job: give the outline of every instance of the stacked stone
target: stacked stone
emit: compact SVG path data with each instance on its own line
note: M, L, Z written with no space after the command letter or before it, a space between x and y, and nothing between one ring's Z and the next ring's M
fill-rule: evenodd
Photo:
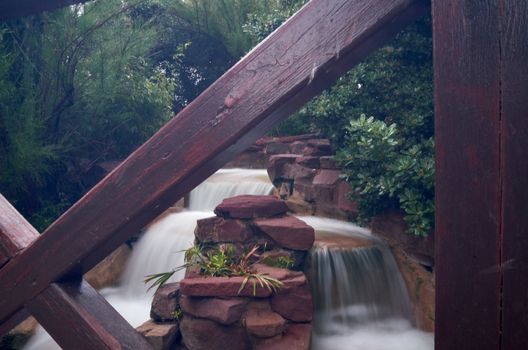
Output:
M164 317L174 315L177 309L183 313L179 320L179 334L172 341L173 347L156 347L157 349L174 348L174 342L180 341L182 349L197 350L222 349L242 350L249 349L309 349L311 340L311 325L313 310L311 293L306 277L302 271L306 252L314 244L314 230L299 219L286 215L288 208L284 202L272 196L238 196L223 201L215 210L216 217L199 220L195 231L196 243L211 247L229 246L240 255L256 246L266 247L251 259L250 272L273 277L284 284L277 292L273 292L251 279L240 289L246 277L242 276L226 277L209 277L200 275L197 271L186 271L186 277L178 284L169 284L157 291L150 315L163 321ZM294 262L292 269L275 267L282 257ZM171 319L172 324L178 324Z
M351 190L349 185L340 177L341 173L340 168L333 158L334 152L328 139L309 139L307 140L293 142L287 146L281 147L276 144L269 144L267 152L269 156L268 173L273 183L279 190L280 197L287 200L288 205L294 212L312 214L347 219L354 218L357 214L357 206L347 198Z

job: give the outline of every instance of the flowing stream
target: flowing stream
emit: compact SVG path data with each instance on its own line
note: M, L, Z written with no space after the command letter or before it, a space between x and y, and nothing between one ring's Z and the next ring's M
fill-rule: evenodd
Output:
M434 348L432 335L414 329L408 320L411 312L411 306L402 279L391 254L385 246L371 237L369 231L343 221L313 217L300 217L316 229L316 247L310 252L308 274L314 297L315 310L313 348L319 350L429 350ZM102 294L132 326L137 327L149 318L150 306L153 294L142 282L146 275L170 270L183 264L183 251L193 245L196 220L214 215L212 211L223 199L242 194L270 194L273 188L265 170L235 169L222 169L191 192L187 211L169 214L149 227L134 247L130 258L117 286L100 290ZM24 349L29 350L52 350L60 348L40 326ZM172 277L170 281L179 281L183 276L183 270Z

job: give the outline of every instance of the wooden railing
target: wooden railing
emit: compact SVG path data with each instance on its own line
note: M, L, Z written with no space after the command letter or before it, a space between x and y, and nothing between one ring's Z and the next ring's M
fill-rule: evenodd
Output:
M161 213L169 206L204 180L237 154L245 149L279 122L320 92L408 23L428 9L427 1L415 0L312 0L219 79L65 213L40 235L1 197L0 241L0 332L6 332L30 313L35 316L61 346L74 349L148 349L148 345L105 300L82 279L83 274Z

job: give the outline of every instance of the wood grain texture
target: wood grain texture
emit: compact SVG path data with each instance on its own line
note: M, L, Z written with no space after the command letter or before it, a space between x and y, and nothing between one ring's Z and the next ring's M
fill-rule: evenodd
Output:
M148 342L131 326L115 310L106 300L85 281L53 283L35 298L26 304L27 308L62 348L66 349L87 350L114 349L147 350L152 348Z
M501 44L502 60L501 69L502 109L501 113L502 157L502 242L502 262L503 284L502 309L502 350L526 349L526 334L528 327L528 219L527 211L528 197L528 7L528 1L502 1L501 22Z
M436 256L436 315L435 350L499 350L500 310L500 153L500 80L499 9L497 0L433 0L435 102L436 114L435 124L436 166L436 229L435 234Z
M89 0L2 0L0 3L0 20L4 20L35 14L44 11L54 10L59 8L78 3L86 2Z
M0 268L12 257L16 255L38 237L39 233L26 221L22 215L18 213L14 207L0 194Z
M12 315L9 319L4 322L0 324L0 337L4 336L6 334L30 316L30 315L24 307L23 309L21 309L16 313Z
M274 125L310 99L417 16L424 7L422 1L404 0L365 0L359 1L337 0L313 0L226 73L134 153L53 224L38 240L0 271L0 320L4 319L21 307L23 302L36 296L52 282L69 272L81 273L87 270L206 178L237 154L245 149Z

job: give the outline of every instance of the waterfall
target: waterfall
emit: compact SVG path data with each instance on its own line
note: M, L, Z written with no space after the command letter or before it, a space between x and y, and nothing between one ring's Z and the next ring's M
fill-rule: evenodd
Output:
M146 275L168 271L183 264L183 251L193 245L194 237L194 230L198 219L213 216L213 209L225 198L243 194L262 195L270 194L273 188L268 178L266 170L242 169L221 169L190 193L189 208L183 212L170 214L150 226L135 245L118 285L110 288L104 288L100 292L109 302L132 326L136 327L149 319L150 307L154 290L147 292L147 287L143 282ZM41 326L25 347L24 350L53 350L60 348L47 334ZM173 276L170 281L177 281L183 278L183 270Z
M299 217L316 229L316 245L309 254L307 272L313 293L315 307L313 349L318 350L428 350L434 349L432 335L416 330L408 320L411 307L400 273L388 248L370 235L369 231L349 223L336 220L313 217ZM224 169L219 171L190 193L188 209L182 212L169 214L150 226L135 245L126 267L117 286L100 290L102 294L135 328L148 319L153 291L148 292L143 280L146 275L167 271L183 264L183 251L193 244L196 220L214 215L211 210L225 198L243 194L270 194L273 188L265 170L233 169ZM41 327L26 346L25 350L54 350L59 348ZM172 277L172 281L180 280L183 276L183 270Z
M313 343L313 348L319 350L428 350L434 348L432 335L415 329L411 324L412 306L405 285L393 256L387 246L370 235L369 231L358 227L352 224L330 219L307 217L299 217L316 229L316 242L308 257L307 272L312 291L315 309Z

